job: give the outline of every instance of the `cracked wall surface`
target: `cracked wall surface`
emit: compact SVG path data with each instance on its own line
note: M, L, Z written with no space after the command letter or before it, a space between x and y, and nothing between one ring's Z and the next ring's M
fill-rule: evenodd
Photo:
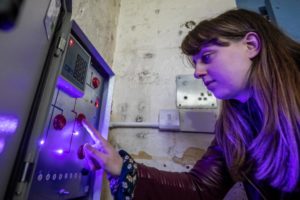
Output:
M110 66L112 66L113 59L116 43L116 34L118 22L120 7L120 0L76 0L72 2L72 19L76 21L92 43Z

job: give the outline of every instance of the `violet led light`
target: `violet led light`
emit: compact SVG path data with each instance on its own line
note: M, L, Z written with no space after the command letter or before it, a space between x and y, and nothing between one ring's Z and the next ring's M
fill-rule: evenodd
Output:
M18 125L18 118L17 118L13 116L5 115L1 115L0 113L0 134L11 134L15 133L16 130Z

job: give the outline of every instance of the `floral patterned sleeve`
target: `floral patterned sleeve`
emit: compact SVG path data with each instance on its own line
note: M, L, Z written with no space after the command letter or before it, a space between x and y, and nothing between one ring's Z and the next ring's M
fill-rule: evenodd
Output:
M127 152L123 150L120 150L119 153L120 155L123 159L123 164L121 172L121 175L117 177L109 177L110 185L111 192L114 197L114 199L121 200L131 200L133 197L133 192L135 185L137 177L137 164Z

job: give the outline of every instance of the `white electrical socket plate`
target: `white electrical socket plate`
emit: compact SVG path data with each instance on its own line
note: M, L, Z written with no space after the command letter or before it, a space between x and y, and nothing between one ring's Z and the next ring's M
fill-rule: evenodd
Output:
M195 79L193 75L178 75L176 78L176 92L177 98L176 100L177 108L201 108L216 109L217 107L217 100L213 94L207 90L202 80L198 79Z
M180 126L180 122L179 111L177 110L160 110L159 117L159 129L164 130L179 130Z

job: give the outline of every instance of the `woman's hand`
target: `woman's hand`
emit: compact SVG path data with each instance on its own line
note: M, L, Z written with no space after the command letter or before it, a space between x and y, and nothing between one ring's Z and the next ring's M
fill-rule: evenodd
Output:
M92 138L94 140L95 144L91 145L89 144L85 144L83 148L84 153L87 161L89 165L92 170L96 170L102 168L108 173L113 176L119 176L121 173L122 166L123 164L123 160L120 155L116 151L111 144L109 144L93 126L85 120L83 120L82 123L83 127L85 128Z

